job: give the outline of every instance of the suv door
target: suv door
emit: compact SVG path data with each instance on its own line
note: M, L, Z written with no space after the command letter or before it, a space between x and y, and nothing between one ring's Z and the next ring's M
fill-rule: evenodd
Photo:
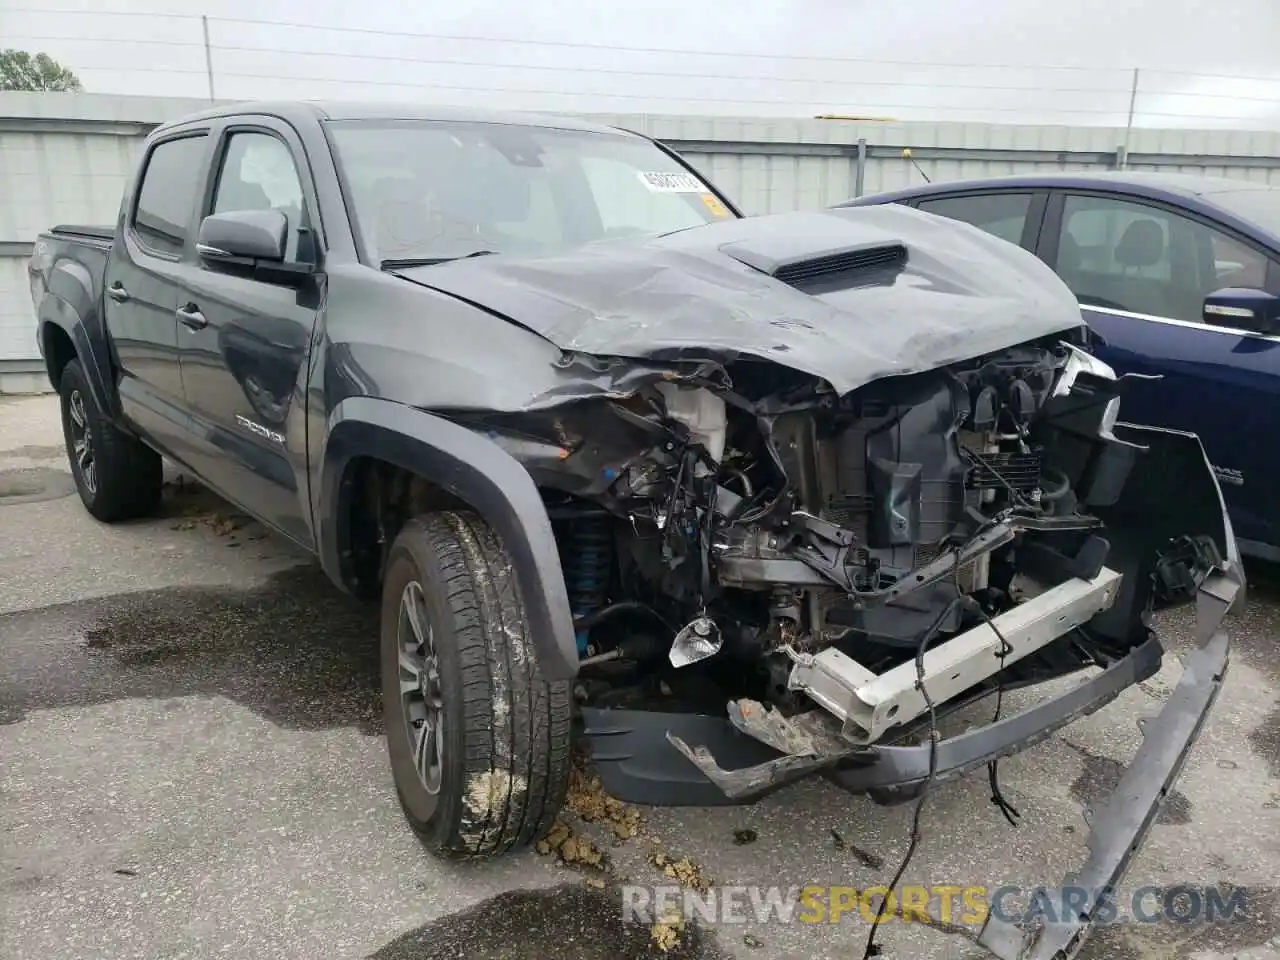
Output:
M1262 249L1196 215L1162 204L1102 193L1065 192L1054 197L1049 210L1042 253L1079 299L1087 322L1106 342L1096 352L1119 371L1160 375L1160 380L1135 382L1125 395L1123 418L1198 433L1219 478L1240 539L1280 547L1280 500L1269 488L1280 467L1280 449L1270 417L1280 398L1280 337L1204 321L1204 297L1226 285L1275 290L1279 266Z
M947 195L932 195L911 203L916 209L969 223L995 236L1030 250L1035 249L1046 201L1046 192L1023 189Z
M131 425L171 456L184 461L188 430L180 365L177 317L179 272L198 201L208 156L209 137L207 129L186 129L151 144L140 166L140 178L127 208L122 210L116 238L104 277L104 307L107 327L121 373L118 391L123 415Z
M246 510L308 548L312 545L306 453L305 402L307 358L321 300L322 285L313 277L298 287L263 280L242 268L206 260L193 250L183 265L179 310L182 378L198 446L196 470L204 480ZM320 246L318 225L310 213L318 208L301 144L288 124L268 117L234 117L216 131L218 143L200 216L242 210L282 210L289 220L287 261L318 264Z

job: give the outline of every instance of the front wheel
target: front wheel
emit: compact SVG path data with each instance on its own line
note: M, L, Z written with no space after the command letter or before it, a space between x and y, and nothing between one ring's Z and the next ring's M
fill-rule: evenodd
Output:
M382 591L381 622L382 685L388 747L397 794L407 819L425 846L437 855L453 858L491 858L532 843L548 831L564 802L570 763L571 694L568 682L550 682L542 678L511 563L493 531L473 513L441 512L411 520L398 535L389 555Z

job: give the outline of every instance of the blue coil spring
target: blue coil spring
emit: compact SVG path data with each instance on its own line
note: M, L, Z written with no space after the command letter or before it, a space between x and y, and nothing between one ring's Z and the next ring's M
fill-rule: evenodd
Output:
M569 524L562 545L562 554L565 579L572 614L575 620L600 610L607 600L614 545L614 541L609 516L579 518ZM579 655L586 656L589 630L580 630L576 637Z

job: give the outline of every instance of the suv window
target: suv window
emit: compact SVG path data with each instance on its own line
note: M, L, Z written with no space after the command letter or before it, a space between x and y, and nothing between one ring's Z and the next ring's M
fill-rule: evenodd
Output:
M304 225L302 185L291 152L284 142L271 134L245 131L233 133L228 141L214 196L211 214L235 211L276 209L286 214L289 224L286 260L296 260L299 232Z
M145 166L132 221L133 229L143 243L156 250L168 254L179 254L184 247L196 196L207 139L205 133L158 143L152 150Z
M917 207L923 211L966 222L1009 242L1021 244L1032 197L1031 193L995 193L991 194L936 198L921 201Z
M1070 195L1065 198L1057 261L1058 273L1083 304L1191 322L1203 322L1203 301L1209 293L1226 286L1264 287L1268 260L1260 252L1201 222L1163 208L1111 197Z

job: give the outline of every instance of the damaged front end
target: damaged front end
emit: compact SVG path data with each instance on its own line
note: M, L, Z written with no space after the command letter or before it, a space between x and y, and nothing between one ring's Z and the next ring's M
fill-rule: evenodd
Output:
M585 732L605 790L632 803L685 805L745 802L814 773L884 804L911 799L932 782L948 779L1036 743L1159 670L1163 651L1149 624L1154 610L1195 602L1198 638L1179 685L1108 803L1093 813L1089 860L1074 884L1092 890L1113 889L1153 820L1222 684L1228 647L1221 620L1244 591L1241 565L1218 487L1196 436L1121 423L1121 392L1127 384L1078 345L1054 336L936 370L877 381L840 396L820 379L764 361L709 362L629 373L627 391L525 413L478 415L473 422L524 464L543 491L559 540L581 657L578 692ZM1079 673L1082 681L1059 696L948 740L932 735L938 717L997 692ZM1000 957L1067 957L1079 947L1097 903L1031 932L989 920L980 941Z

